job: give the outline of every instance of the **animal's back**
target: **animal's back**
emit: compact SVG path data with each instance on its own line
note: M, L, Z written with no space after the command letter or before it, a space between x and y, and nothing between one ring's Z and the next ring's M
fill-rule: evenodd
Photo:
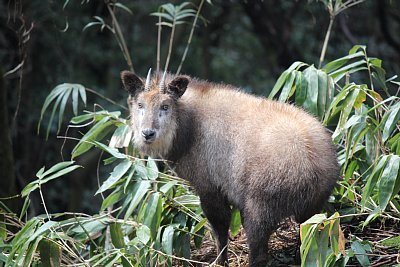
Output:
M240 209L244 209L246 205L252 205L253 201L267 203L278 211L281 218L294 214L300 222L319 210L329 195L338 177L338 173L335 152L331 144L330 136L315 118L300 109L288 104L255 97L224 85L209 84L202 82L191 84L182 98L182 103L193 110L197 132L194 137L196 141L189 154L177 164L185 165L190 162L190 168L185 168L187 177L195 184L201 183L200 190L207 190L203 184L209 183L211 188L219 188L229 201Z

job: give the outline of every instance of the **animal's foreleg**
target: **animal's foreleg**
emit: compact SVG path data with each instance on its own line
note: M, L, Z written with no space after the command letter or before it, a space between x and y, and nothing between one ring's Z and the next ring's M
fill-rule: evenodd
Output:
M222 197L220 193L211 194L209 193L207 194L200 194L201 205L204 212L212 227L214 234L217 239L218 264L228 266L228 246L227 248L228 240L228 233L231 217L231 209L225 198Z

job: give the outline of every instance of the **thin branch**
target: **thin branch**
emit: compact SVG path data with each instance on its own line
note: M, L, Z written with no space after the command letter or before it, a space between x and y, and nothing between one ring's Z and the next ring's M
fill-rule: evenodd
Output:
M107 101L124 109L125 110L129 110L124 106L123 106L112 100L106 97L92 89L85 87L86 91L90 92L102 98Z

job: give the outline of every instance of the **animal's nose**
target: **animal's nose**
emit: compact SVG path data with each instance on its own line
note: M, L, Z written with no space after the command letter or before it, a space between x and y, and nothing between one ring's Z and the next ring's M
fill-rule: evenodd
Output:
M154 137L156 132L154 131L156 130L150 129L144 129L142 132L142 136L147 140L148 140Z

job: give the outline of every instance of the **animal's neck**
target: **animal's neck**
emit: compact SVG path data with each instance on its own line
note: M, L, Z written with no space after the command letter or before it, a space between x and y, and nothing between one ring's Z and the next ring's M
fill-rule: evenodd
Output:
M194 118L193 113L190 109L186 109L184 105L180 105L178 112L177 125L177 129L175 137L171 149L166 158L167 161L175 162L181 158L185 156L186 153L188 153L193 143L194 136L195 130L195 122Z

